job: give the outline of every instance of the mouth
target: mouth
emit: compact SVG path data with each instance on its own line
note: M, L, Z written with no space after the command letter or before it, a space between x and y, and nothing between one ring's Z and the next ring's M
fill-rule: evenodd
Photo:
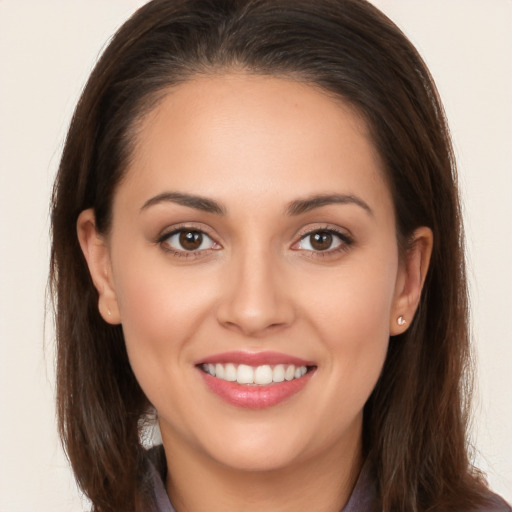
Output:
M318 367L311 362L291 356L268 352L255 354L240 352L233 352L210 357L195 364L208 388L215 394L226 402L234 406L255 409L260 409L276 405L290 398L302 390L307 384Z
M215 378L229 382L236 382L242 385L251 385L262 386L290 381L304 377L308 372L313 370L316 367L304 365L298 366L291 364L264 365L252 366L244 364L225 363L227 364L217 363L203 363L200 367L202 371Z

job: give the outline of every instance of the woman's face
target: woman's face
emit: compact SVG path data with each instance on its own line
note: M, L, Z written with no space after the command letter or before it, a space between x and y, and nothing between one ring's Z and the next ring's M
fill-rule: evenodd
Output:
M363 408L381 372L390 336L406 328L396 325L397 316L406 313L407 269L399 261L392 199L364 123L353 111L313 87L282 79L235 74L194 79L171 90L139 128L132 162L114 197L112 229L103 251L99 250L95 282L100 294L100 310L108 322L121 322L131 365L140 385L157 411L166 449L245 470L278 469L334 453L338 458L358 456L360 448Z

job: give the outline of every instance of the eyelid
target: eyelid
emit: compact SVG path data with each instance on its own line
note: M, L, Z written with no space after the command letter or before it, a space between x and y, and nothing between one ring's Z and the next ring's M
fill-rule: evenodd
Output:
M207 253L221 249L222 245L217 241L217 237L211 234L211 229L203 224L192 222L185 222L170 226L169 226L162 230L155 240L156 244L160 245L163 250L179 257L199 257ZM215 247L209 247L204 249L190 250L176 248L164 243L171 237L185 231L197 232L210 239Z
M323 224L321 225L307 226L299 231L296 236L296 240L292 245L292 250L308 252L317 256L324 257L338 252L347 250L354 242L354 239L349 230L336 226ZM318 232L327 232L340 239L341 243L333 249L320 250L302 249L297 247L300 242L306 238Z
M164 250L177 256L188 257L199 257L209 252L218 250L223 248L216 235L211 234L211 228L201 223L191 222L183 222L170 226L168 226L160 232L155 241ZM325 224L309 225L300 229L296 234L294 238L296 241L292 244L291 249L297 251L307 252L316 257L327 257L342 251L346 251L354 242L353 236L348 229L333 225ZM165 243L170 237L184 231L195 231L200 233L209 238L216 247L209 247L204 249L190 250L175 248L169 245L165 246ZM302 240L318 232L327 232L338 238L340 242L335 248L323 250L305 249L298 247Z
M298 230L294 238L298 240L297 241L313 233L325 231L326 232L330 232L341 237L342 238L348 240L353 240L353 236L351 232L347 228L343 228L339 226L331 224L325 223L320 223L318 224L310 224Z
M203 233L213 239L218 237L212 233L213 230L208 226L204 224L199 222L192 222L181 222L174 224L168 225L159 232L155 238L155 241L158 243L163 241L170 236L178 232L187 230L191 231L195 231Z

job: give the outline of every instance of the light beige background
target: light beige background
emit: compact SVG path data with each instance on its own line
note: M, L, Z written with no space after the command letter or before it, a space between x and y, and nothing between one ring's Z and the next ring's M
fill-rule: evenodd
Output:
M45 352L43 332L48 251L48 200L71 112L87 76L109 36L144 1L126 0L0 0L0 431L0 512L77 512L88 507L80 497L56 437L53 402L54 393L52 323L47 322ZM406 32L422 53L436 79L451 123L459 165L466 215L474 333L479 369L474 433L478 464L487 471L492 487L512 502L512 213L512 0L373 0Z

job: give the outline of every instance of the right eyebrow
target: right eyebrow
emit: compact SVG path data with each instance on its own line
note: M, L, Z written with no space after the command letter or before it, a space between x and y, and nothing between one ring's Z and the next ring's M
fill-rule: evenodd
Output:
M176 192L165 192L148 199L141 208L141 211L158 204L169 202L196 209L209 213L220 215L225 215L226 211L224 207L219 203L211 199L200 196Z

